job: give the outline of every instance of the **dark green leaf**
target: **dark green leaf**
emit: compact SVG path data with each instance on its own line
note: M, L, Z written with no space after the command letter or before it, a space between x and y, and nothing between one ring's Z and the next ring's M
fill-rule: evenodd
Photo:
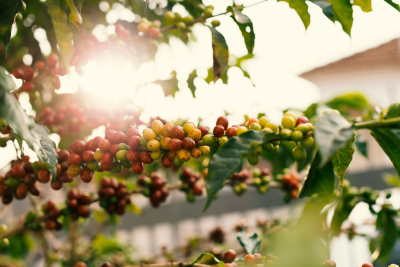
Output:
M198 257L197 257L195 261L192 262L192 266L193 265L198 262L205 256L212 258L215 262L219 262L221 261L217 258L216 258L214 254L210 253L204 253L202 254Z
M329 19L334 22L335 21L334 16L333 7L332 9L332 4L325 0L313 0L312 2L319 6L322 10L324 15Z
M396 117L400 117L400 104L396 103L395 104L391 104L388 109L385 116L385 119L395 118Z
M242 230L242 231L237 234L237 239L242 247L244 248L247 253L248 254L252 254L256 253L259 249L261 244L261 241L257 233L254 233L251 237L250 235L249 237L243 227Z
M243 8L243 6L238 6L234 5L228 7L227 11L232 12L231 16L238 26L241 32L244 39L247 50L249 54L252 54L254 48L255 40L255 35L254 31L253 24L249 17L243 14L241 11Z
M334 13L334 17L335 21L337 21L341 23L343 31L347 33L350 37L351 33L351 30L353 22L353 12L352 5L350 1L351 0L330 0Z
M399 11L400 11L400 5L396 3L395 3L391 0L385 0L386 4L387 3L394 8Z
M317 145L322 157L321 165L325 164L338 150L346 146L354 137L354 126L341 116L333 113L329 113L322 116L318 121L316 125L314 134Z
M214 83L220 78L224 79L226 77L222 77L223 73L224 73L228 66L229 54L228 46L225 39L223 35L213 27L211 27L212 37L213 59L213 79Z
M73 53L72 43L73 35L67 26L68 22L68 18L65 12L60 9L60 2L57 0L46 0L48 7L48 11L51 17L55 33L64 64L67 70L69 69L69 63L72 57Z
M310 15L308 11L308 5L306 4L306 0L278 0L278 2L283 1L288 3L290 8L294 9L297 13L302 21L306 29L307 29L310 24Z
M27 142L28 146L37 154L39 158L52 175L54 181L56 177L56 168L58 155L55 151L55 144L49 137L49 132L46 127L37 124L27 115L13 95L0 90L0 117L6 120L13 131L15 133L20 137Z
M345 172L347 169L352 160L355 149L354 144L355 138L352 139L346 146L338 150L331 158L333 165L334 170L339 179L341 187L342 185L343 187L343 183Z
M372 11L372 9L371 0L354 0L354 5L360 6L361 8L364 12L368 12Z
M207 191L207 201L205 206L203 212L209 207L215 196L223 187L226 180L233 174L242 170L244 160L260 146L264 141L268 141L276 137L276 134L269 133L262 131L255 131L251 130L237 137L229 139L217 152L213 157L210 163L206 187Z
M11 41L11 32L12 26L15 21L16 14L22 10L22 2L19 0L2 0L0 3L1 8L0 15L0 40L3 41L4 45L5 45L6 53Z
M306 150L307 156L305 160L300 162L297 162L297 171L300 172L303 170L305 170L307 168L314 158L315 151L314 148L305 148Z
M300 190L299 197L301 198L305 197L309 197L317 193L334 193L334 184L335 180L332 161L328 161L326 164L321 167L322 158L319 152L317 152L306 177Z
M368 158L368 151L367 142L365 140L361 139L360 135L357 134L355 138L356 138L355 143L355 145L357 149L361 154L367 158Z
M400 129L392 129L386 128L378 129L379 128L371 130L371 134L375 139L387 155L392 162L395 168L399 175L400 175Z
M393 249L396 242L397 236L397 228L396 223L394 218L397 212L391 207L384 206L379 213L376 222L376 228L380 232L378 237L379 243L378 247L372 255L380 255L375 259L383 261L387 261Z
M344 221L346 221L351 213L355 206L355 205L350 204L352 203L352 198L344 198L340 199L335 208L331 223L331 233L334 237L339 235L341 231L341 227Z

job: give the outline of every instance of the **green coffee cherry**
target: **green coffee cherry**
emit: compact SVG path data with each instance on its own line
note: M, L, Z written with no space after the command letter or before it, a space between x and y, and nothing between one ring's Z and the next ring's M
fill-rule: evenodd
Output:
M303 138L303 133L299 131L296 130L292 132L291 136L291 140L297 142L301 141Z
M220 26L220 21L218 20L213 20L211 23L213 27L217 27Z
M263 148L266 152L272 152L274 149L274 147L272 143L268 142L265 143L264 142L262 146Z
M267 192L268 188L268 186L261 186L257 188L257 191L261 194L263 194Z
M266 116L264 116L259 119L259 123L262 128L265 128L266 124L268 124L270 121L268 117Z
M132 168L132 162L131 162L128 160L123 160L122 159L121 164L124 168L128 169Z
M270 180L272 179L270 178L272 177L268 176L265 175L261 177L262 184L264 185L268 185Z
M260 177L261 175L261 170L258 168L254 168L252 171L253 177Z
M141 137L140 140L140 144L143 146L147 146L148 141L145 137Z
M282 121L281 119L281 123L283 127L288 129L292 129L294 128L296 124L296 119L291 116L283 116Z
M271 152L277 152L279 149L279 145L276 145L273 147L273 151Z
M203 138L202 140L204 145L211 146L215 145L216 141L215 137L213 136L215 135L210 134L206 134Z
M183 30L187 28L185 27L187 27L185 23L181 21L182 22L179 22L176 24L178 29Z
M145 188L142 192L142 194L146 197L150 197L151 193L149 188Z
M293 155L295 160L299 162L305 160L307 156L306 150L302 147L299 146L299 147L294 148L293 151Z
M286 140L290 139L292 131L293 130L287 129L283 129L280 133L281 138L284 140Z
M10 178L6 180L5 183L8 187L13 188L17 188L21 182L20 179L16 178Z
M249 129L252 130L258 131L262 130L261 125L257 123L253 123L253 125L252 123Z
M194 19L192 15L188 15L190 16L187 16L183 18L183 22L186 24L191 24L192 23Z
M7 225L3 224L1 225L0 226L0 233L1 233L5 232L8 228Z
M242 192L247 191L247 184L245 183L240 183L241 190Z
M259 160L259 156L257 155L250 155L249 157L248 155L248 160L249 164L253 165L253 166L258 164Z
M0 118L0 131L3 131L8 125L7 121L3 118Z
M314 146L315 142L313 137L309 137L300 141L300 145L307 148L310 148Z
M260 186L262 184L262 180L259 178L257 177L253 179L253 184L256 186Z
M205 18L209 18L213 16L213 10L209 8L206 8L205 12L204 10L204 16Z
M176 156L174 159L174 162L176 166L182 166L184 162L182 161Z
M31 165L33 169L37 170L41 170L41 168L38 164L38 161L36 161L31 164Z
M113 171L116 173L120 173L122 171L122 167L121 163L120 163L117 161L116 160L113 164Z
M257 156L261 156L262 154L262 147L261 146L257 148L252 154L253 155Z
M192 192L187 192L186 197L186 198L189 203L194 203L196 199L195 198L195 197Z
M128 151L129 150L121 150L116 153L116 158L121 161L126 159L126 158Z
M182 21L182 17L180 13L176 12L174 13L175 17L175 21L180 22L178 21Z
M100 169L101 165L100 167L100 163L94 160L92 161L87 163L86 165L88 169L92 171L96 171Z
M305 124L301 124L296 127L295 130L298 131L302 132L304 134L308 132L309 130L309 125L306 124L308 123L303 123Z
M99 205L101 206L99 207L106 208L108 205L108 201L106 200L101 200Z
M175 18L175 14L171 11L167 11L165 15L166 20L170 22L174 22L176 17Z
M25 222L28 223L30 223L35 221L37 217L37 214L35 212L31 211L30 211L26 214L25 218Z
M9 247L10 244L8 239L6 238L4 238L0 240L0 247L1 249L5 249Z
M128 145L124 143L120 143L118 146L118 149L121 150L128 150L129 152L130 149Z

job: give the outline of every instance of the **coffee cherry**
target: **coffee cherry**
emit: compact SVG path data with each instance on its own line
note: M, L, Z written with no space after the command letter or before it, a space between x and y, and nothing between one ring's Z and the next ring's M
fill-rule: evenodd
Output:
M127 135L129 138L129 139L133 136L137 136L141 137L141 135L138 129L136 128L130 128L127 133Z
M53 53L48 56L46 62L47 60L47 65L50 69L54 69L57 66L58 62L59 58L58 60L58 55Z
M303 138L303 133L299 131L296 130L292 132L290 140L291 139L293 141L298 142L302 140Z
M260 118L258 123L259 123L262 128L265 128L266 124L268 124L270 121L268 117L266 116L264 116Z
M151 27L149 30L149 36L153 38L157 38L158 37L160 33L160 29L155 27Z
M80 155L76 154L70 154L69 159L69 163L72 165L80 165L82 163L82 159Z
M300 141L300 145L303 147L309 148L314 146L315 142L313 137L309 137Z
M291 116L283 116L282 121L281 119L281 123L283 127L288 129L292 129L294 128L296 124L296 120Z
M162 156L161 159L161 164L164 168L168 168L172 167L173 163L174 165L174 160L169 158L167 155L168 154L166 154Z
M162 130L164 125L163 124L160 120L154 120L152 123L152 130L157 134L161 134Z
M107 152L103 154L101 158L101 162L104 164L112 164L113 162L113 157L111 153L109 152Z
M131 137L130 137L129 141L129 145L132 150L136 150L140 148L141 144L140 145L140 140L141 138L139 136L135 135Z
M323 111L322 114L322 115L329 114L333 114L331 113L335 114L340 115L340 112L338 110L334 109L327 109Z
M225 128L221 125L216 125L213 130L213 133L215 137L219 138L223 136L225 132Z
M12 75L17 79L23 79L24 77L24 71L22 69L16 68L18 69L14 69L12 72Z
M182 149L183 143L182 141L176 138L174 138L170 140L168 144L168 149L172 151L178 151Z
M188 133L188 137L192 138L195 141L197 141L201 139L202 138L202 134L201 130L197 129L193 129Z
M207 133L208 135L208 129L204 126L200 126L196 129L199 129L201 132L201 138L205 136Z
M365 263L361 266L364 267L375 267L370 263Z
M130 150L126 155L126 157L129 161L133 162L134 161L138 161L140 159L139 154L138 152L134 150Z
M204 16L205 18L209 18L213 16L213 10L208 8L204 11Z
M15 192L15 197L18 199L24 199L27 195L28 191L28 187L25 183L21 183L17 188Z
M150 152L146 151L142 151L139 155L140 161L144 163L145 164L150 164L154 162L154 161L151 157L151 156Z
M189 160L191 156L191 155L190 151L189 151L185 149L181 149L178 153L178 157L180 161L181 160L183 162L185 162Z
M175 20L175 14L171 11L167 11L165 15L166 20L170 22L174 22Z
M93 172L91 170L84 168L86 169L83 169L80 175L81 176L81 180L86 183L88 183L92 181L93 176Z
M100 162L103 155L105 152L101 150L96 150L98 151L94 152L93 156L95 160L99 162L99 160Z
M111 137L110 141L112 144L116 144L123 143L125 138L125 134L123 132L119 131L115 132Z
M241 126L237 128L236 132L236 136L240 136L243 132L244 133L248 131L248 128L244 126Z
M72 166L69 166L67 171L68 175L72 176L70 177L75 177L79 175L81 172L82 171L80 166L74 165L70 165Z
M185 163L178 158L179 157L175 157L174 160L174 164L179 167L180 166L181 166Z
M148 140L151 140L156 138L156 133L151 129L147 128L143 130L143 137Z
M90 162L94 160L94 152L90 150L87 150L83 152L82 157L83 161L88 162ZM77 165L76 163L75 165Z
M185 23L181 21L182 22L178 22L176 25L178 29L183 30L187 28L187 27Z
M46 64L42 61L37 61L34 66L35 66L36 69L41 72L45 70L46 68Z
M296 161L304 161L306 159L307 155L306 150L302 147L298 147L300 146L293 148L293 155Z
M158 160L161 156L162 155L161 150L159 150L151 152L151 158L154 160Z
M220 21L218 20L213 20L211 23L213 27L217 27L220 26Z
M261 124L256 123L252 123L250 127L248 128L251 130L253 130L258 131L262 129L260 125Z
M33 77L34 73L34 69L30 67L28 67L28 68L24 70L24 76L25 80L30 81Z
M224 136L222 136L219 140L219 145L222 146L229 140L228 137Z
M184 128L180 126L177 126L173 127L171 134L172 134L172 138L176 138L181 140L185 137L185 133L183 129Z
M255 264L255 260L256 260L254 255L249 254L245 256L244 261L244 265L247 267L253 267Z
M195 148L196 144L194 140L192 138L188 137L184 138L183 142L183 146L186 150L190 150L194 148Z
M152 140L150 140L147 144L147 148L151 151L155 151L159 150L160 146L160 142L154 139Z
M228 121L227 117L223 116L221 116L217 119L216 124L216 125L220 125L224 127L224 131L225 130L227 129L229 125L229 121Z
M174 159L177 154L177 152L175 151L168 151L166 155L169 159L174 160Z
M262 264L262 255L258 253L254 253L256 254L253 254L255 258L255 263L258 264Z
M197 147L200 149L202 157L203 156L205 156L209 154L210 153L210 149L209 146L199 146L201 147Z
M20 165L14 165L12 169L12 171L15 177L20 178L24 178L26 174L26 172L24 168Z
M190 131L196 128L195 124L192 122L187 122L189 123L185 123L183 127L183 129L185 134L188 135Z
M50 180L50 176L51 176L50 172L46 170L40 170L38 173L38 180L44 183L46 183Z
M231 127L227 129L226 130L226 134L228 138L232 138L232 137L236 136L236 132L237 128L235 127Z
M22 90L26 92L32 92L34 90L35 86L33 83L34 82L29 81L25 81L22 85Z
M99 140L98 147L101 151L105 152L109 151L109 149L111 145L110 141L109 141L106 139L102 139L100 142Z
M258 119L256 118L252 118L248 120L246 124L247 128L248 128L254 123L259 123Z
M249 154L248 159L249 164L253 165L253 166L258 164L259 160L259 156L257 155L250 155Z
M70 149L74 150L72 151L69 152L75 154L79 154L79 155L83 153L86 149L86 147L85 143L81 140L77 140L75 141L71 144Z
M304 116L299 116L297 119L296 126L300 125L301 124L307 123L308 122L308 118Z
M276 123L272 123L270 122L266 124L264 128L264 129L267 128L271 129L273 133L279 133L279 127Z
M194 158L200 158L201 156L201 150L198 148L193 148L191 151L191 156Z
M223 259L224 263L229 263L234 262L234 261L236 258L236 252L234 250L230 249L231 250L226 251L223 256Z
M164 137L172 137L172 130L174 127L172 124L168 123L165 125L164 126L162 130L161 133Z
M304 134L308 132L309 130L308 124L306 123L302 124L301 124L296 127L295 130L298 131L302 132Z
M137 27L138 31L140 32L147 33L149 31L149 27L146 23L142 22L140 22Z
M323 264L323 267L336 267L336 263L332 260L327 260L329 261L325 261Z
M211 146L215 145L216 141L215 137L213 136L215 135L210 134L206 134L203 138L202 140L204 145Z

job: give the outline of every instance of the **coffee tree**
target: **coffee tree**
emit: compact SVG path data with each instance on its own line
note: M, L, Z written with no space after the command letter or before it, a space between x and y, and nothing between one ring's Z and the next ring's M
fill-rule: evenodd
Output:
M244 194L250 186L263 195L272 187L280 188L285 202L303 198L301 216L288 221L260 223L262 238L255 234L249 237L242 225L237 237L243 250L210 253L196 240L190 240L180 260L165 250L163 255L170 263L164 266L197 266L214 265L230 267L239 266L337 266L329 257L329 241L344 232L351 238L358 235L369 238L372 255L371 262L389 260L398 236L398 211L391 204L389 191L380 192L367 187L357 188L351 186L345 175L356 149L366 156L367 146L359 137L359 130L369 131L400 174L400 104L393 104L388 107L373 108L361 94L350 94L339 96L327 102L311 104L306 110L288 109L284 111L280 123L272 122L265 113L255 118L245 117L240 125L232 125L225 113L219 115L213 128L207 128L200 122L190 122L179 118L174 122L163 121L162 114L146 123L140 119L141 110L124 98L116 105L105 99L97 106L89 102L91 94L80 90L74 94L57 92L63 86L60 77L76 72L82 75L89 60L118 69L124 62L113 65L104 59L122 55L123 61L133 61L139 65L153 60L158 46L174 36L186 43L197 40L192 30L195 24L203 24L210 30L213 66L208 70L207 83L219 81L226 83L230 66L238 67L246 77L251 78L241 64L253 57L255 34L251 19L242 12L266 1L240 5L234 2L221 13L216 13L213 6L197 0L167 1L135 1L51 0L41 1L3 0L0 11L0 147L15 145L18 157L3 169L0 178L0 195L3 211L16 200L29 198L33 209L11 224L0 227L0 266L29 266L26 256L33 238L42 244L46 266L122 266L127 263L154 266L155 259L132 259L130 247L101 234L106 226L117 226L118 217L128 211L138 213L139 209L132 200L131 195L144 195L155 209L166 201L171 191L180 191L191 204L206 191L205 212L223 187L231 187L236 195ZM327 18L342 25L342 30L350 36L353 22L353 6L359 6L365 13L372 10L371 1L324 1L287 0L288 8L295 9L306 29L310 23L309 5L318 5ZM117 3L127 8L139 18L133 22L119 21L111 27L115 33L102 42L90 33L96 24L105 23L106 7ZM229 65L229 48L223 35L218 30L221 16L229 17L240 29L248 54ZM358 203L366 203L374 217L377 236L367 236L352 228L346 229L341 226ZM44 29L53 52L45 57L33 33L39 28ZM178 80L174 72L171 79L156 81L163 88L165 95L174 95L178 88ZM78 234L92 216L101 224L94 237ZM36 116L29 117L18 101L20 95L27 95ZM48 190L58 190L65 199L64 203L42 200ZM223 243L223 229L214 229L209 238L216 244ZM63 231L70 243L56 245L54 231ZM198 73L194 70L186 81L194 96L196 92L194 81ZM39 160L35 161L23 153L24 141L36 154ZM106 126L105 135L88 137L99 126ZM58 146L49 138L50 133L57 133L61 139ZM27 53L33 58L30 67L24 64L23 57ZM85 183L94 185L96 189L85 191L79 187ZM389 0L384 1L400 12L399 5ZM399 186L398 177L392 177L390 185ZM185 11L185 16L174 10L178 7ZM333 218L328 221L328 211L333 211ZM372 263L365 263L362 267L371 267Z

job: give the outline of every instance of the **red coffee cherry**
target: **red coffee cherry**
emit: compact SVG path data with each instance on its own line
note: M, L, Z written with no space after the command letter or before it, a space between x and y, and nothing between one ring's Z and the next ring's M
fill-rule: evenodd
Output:
M113 162L113 157L111 153L109 152L107 152L103 154L101 158L101 162L105 164L112 164Z
M50 180L50 176L51 176L49 171L45 170L40 170L38 173L38 180L44 183L46 183Z
M88 162L90 162L94 160L94 152L91 150L87 150L83 152L82 157L83 161Z
M205 137L203 136L207 134L208 134L208 129L204 126L200 126L196 129L199 129L201 132L201 138Z
M112 137L116 131L112 129L107 129L105 133L105 139L110 140L112 139Z
M303 124L308 122L308 118L304 116L299 116L301 117L298 117L296 124L296 126L300 124Z
M99 168L103 171L112 171L113 169L113 164L111 163L112 164L101 163L101 168Z
M370 263L365 263L361 266L364 267L372 267L374 266Z
M162 156L161 160L161 164L164 168L168 168L172 167L172 166L174 163L174 161L169 158L168 158L167 154L166 154Z
M140 148L141 144L140 146L140 137L137 135L133 135L135 136L130 137L129 142L129 146L132 150L136 150Z
M174 126L172 129L171 136L172 134L172 138L176 138L182 140L185 136L185 134L183 128L180 126Z
M216 125L220 125L224 127L224 131L225 130L228 128L229 122L227 118L228 117L222 116L221 116L217 119L216 124Z
M258 264L262 264L262 255L258 253L254 253L256 254L253 254L255 258L255 263Z
M80 155L81 154L86 150L86 147L85 143L81 140L78 140L74 141L71 145L71 147L74 152L69 151L72 153L75 153Z
M193 194L197 196L201 196L203 194L203 190L202 186L195 184L192 189ZM226 262L225 259L224 262Z
M31 67L29 67L25 69L24 72L24 76L25 80L30 81L33 77L34 73L34 69Z
M140 159L139 154L138 152L134 150L130 150L127 154L126 157L128 160L133 162L134 161L138 161Z
M180 139L174 138L170 140L169 139L168 145L168 149L172 151L178 151L182 149L183 143ZM183 129L182 130L183 132Z
M119 150L118 144L114 144L112 145L111 145L109 150L112 155L115 156Z
M76 154L70 154L69 159L69 163L72 165L80 165L82 163L82 159L80 155Z
M154 162L154 161L151 157L151 153L147 151L142 151L139 155L140 161L144 163L145 164L150 164Z
M127 135L130 139L132 136L137 136L141 137L141 135L138 129L136 128L130 128L127 133Z
M137 174L141 174L143 172L144 168L144 166L142 162L140 161L134 161L132 164L132 170Z
M236 252L233 250L231 249L229 250L224 253L223 260L224 263L229 263L233 262L236 258Z
M55 182L51 184L52 189L55 190L60 190L63 186L63 184L60 180L56 180Z
M46 62L47 60L47 66L51 69L55 68L57 66L58 60L58 55L53 53L48 56Z
M66 150L62 149L64 150L60 150L60 152L58 154L58 162L61 163L66 161L69 157L70 153Z
M160 33L160 29L155 27L153 27L149 29L149 36L154 38L158 37Z
M103 140L99 141L98 145L99 149L105 152L107 152L109 149L111 145L110 141L109 141L106 139L101 139Z
M237 136L236 132L237 128L235 127L231 127L227 129L226 130L226 134L228 137L229 138L236 136Z
M93 145L97 148L98 148L98 144L103 138L99 136L98 136L94 138L93 141Z
M99 267L112 267L112 266L109 262L106 262L102 263L103 264Z
M31 92L33 91L35 87L33 83L34 82L29 81L25 81L22 85L22 90L26 92Z
M86 150L90 150L94 152L96 151L97 148L98 147L94 145L93 140L89 140L86 144Z
M86 183L88 183L92 181L93 177L93 172L86 168L84 169L83 169L80 175L81 176L81 180Z
M112 136L110 140L110 141L112 144L116 144L123 143L125 138L125 134L123 132L119 131L117 132L115 132Z
M36 69L41 72L45 70L46 68L46 64L42 61L37 61L34 66L35 66Z
M17 79L23 79L24 77L24 71L22 69L18 68L16 70L15 68L12 72L12 75Z
M219 138L223 136L225 131L225 128L221 125L216 125L213 130L213 133L215 137Z
M73 267L87 267L87 265L83 262L79 262Z
M244 265L247 267L253 267L255 264L255 256L250 254L249 254L245 256L244 261Z
M190 150L194 148L196 145L195 141L191 138L189 137L187 137L183 139L183 146L186 150Z
M26 172L24 168L20 165L14 165L12 170L14 175L18 178L24 178L26 174Z

